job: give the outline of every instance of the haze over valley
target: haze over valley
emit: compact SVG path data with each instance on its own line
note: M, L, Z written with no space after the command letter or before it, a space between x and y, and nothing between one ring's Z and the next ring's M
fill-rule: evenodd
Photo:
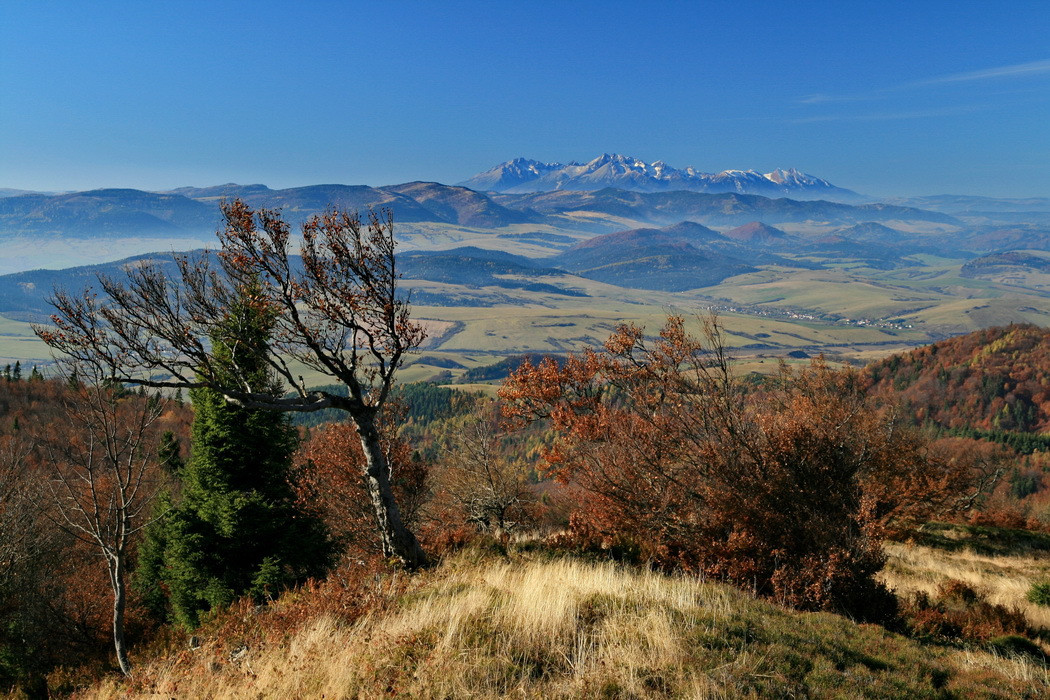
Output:
M836 360L857 362L989 325L1050 322L1050 198L997 198L973 196L920 196L882 201L790 169L763 174L739 170L710 175L607 153L583 164L560 165L515 158L456 185L417 181L385 186L324 184L276 190L261 184L184 187L159 193L124 188L48 194L7 189L0 199L0 240L8 253L0 263L1 361L47 361L47 351L32 338L27 323L47 320L52 289L78 289L141 258L170 259L172 252L214 247L220 201L238 198L256 208L277 208L295 225L332 207L393 213L404 290L432 330L425 351L405 373L407 378L449 381L501 358L530 353L563 353L595 345L622 320L652 324L671 308L689 313L710 308L730 318L731 344L753 369L772 369L775 358L825 354Z

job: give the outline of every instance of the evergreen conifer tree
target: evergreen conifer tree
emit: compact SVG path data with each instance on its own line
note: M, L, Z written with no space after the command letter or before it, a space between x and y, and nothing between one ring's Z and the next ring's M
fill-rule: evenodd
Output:
M173 475L178 475L185 464L181 455L181 449L178 440L172 431L166 431L161 435L160 445L158 449L158 458L161 465L166 472Z
M189 392L195 414L192 429L192 449L189 461L177 471L183 488L176 504L168 494L158 506L171 512L152 529L142 547L138 585L148 604L155 609L166 606L175 620L186 627L196 627L203 612L224 606L245 595L260 600L309 577L324 574L332 561L332 546L323 522L299 509L288 474L299 437L284 413L235 406L216 391L199 387ZM248 288L228 314L223 325L214 332L212 340L221 371L234 371L276 394L279 390L263 361L270 334L270 322L266 310L253 304L253 292ZM163 447L170 455L170 442Z

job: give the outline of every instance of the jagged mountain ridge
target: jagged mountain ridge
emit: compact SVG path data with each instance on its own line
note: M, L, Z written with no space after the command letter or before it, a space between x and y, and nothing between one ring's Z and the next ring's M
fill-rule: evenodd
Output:
M586 163L545 163L524 158L516 158L470 178L458 184L476 190L509 193L524 193L565 190L576 191L591 191L612 187L626 190L648 192L683 190L711 193L726 193L755 194L772 197L856 202L867 199L852 190L838 187L823 179L793 169L777 169L766 174L752 170L727 170L716 173L705 173L691 167L679 170L661 161L648 163L632 157L615 154L604 154Z

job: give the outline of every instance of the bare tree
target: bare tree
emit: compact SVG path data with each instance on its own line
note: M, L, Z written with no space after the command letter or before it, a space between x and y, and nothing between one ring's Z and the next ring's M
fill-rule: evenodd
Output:
M103 298L86 291L78 296L55 292L54 327L36 327L36 332L48 345L81 361L88 361L119 380L154 387L207 387L222 393L228 400L248 407L290 411L313 411L332 407L346 411L354 424L365 455L364 475L386 553L412 568L426 564L426 558L415 536L404 524L390 486L390 468L383 453L376 421L406 353L425 339L423 327L410 320L408 302L398 297L392 216L371 215L366 226L356 214L334 210L311 219L302 226L301 260L290 254L291 230L277 210L254 211L238 200L221 205L227 226L219 233L218 270L207 256L177 259L179 276L172 281L157 264L130 269L125 280L100 277ZM254 290L253 303L274 319L274 337L266 347L255 348L280 379L295 390L292 398L275 395L271 386L257 386L250 371L216 365L209 338L228 316L227 310L245 288ZM296 361L339 380L347 389L347 396L307 388L291 361Z
M35 483L29 465L33 445L27 436L17 434L0 436L0 583L6 581L11 571L37 551L37 540L43 539L39 524L41 514L39 504L35 502Z
M126 579L128 549L134 535L148 523L148 513L158 482L160 471L156 452L163 401L157 397L120 396L121 392L110 383L100 381L93 384L83 384L72 390L66 400L62 417L39 437L58 523L76 538L96 548L105 560L113 596L112 633L118 663L123 673L131 674L124 636L124 618L127 598Z
M524 463L509 458L503 448L497 420L484 418L462 428L448 438L449 448L445 451L448 456L440 480L443 492L464 515L468 521L480 530L508 533L531 520L529 510L536 498L526 479Z

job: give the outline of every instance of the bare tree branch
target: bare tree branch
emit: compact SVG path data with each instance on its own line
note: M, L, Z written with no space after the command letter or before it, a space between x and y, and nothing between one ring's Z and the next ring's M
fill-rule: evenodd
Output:
M277 210L254 211L239 200L221 204L226 226L218 235L220 247L216 254L176 258L177 275L170 279L161 266L151 262L129 270L123 279L99 277L102 297L89 289L77 296L55 291L53 326L34 326L36 334L53 348L115 380L155 388L208 388L223 394L228 401L249 408L305 412L334 408L346 411L356 427L366 455L365 473L387 553L415 568L427 560L414 536L403 524L389 485L390 469L379 446L376 417L389 396L396 372L407 354L425 339L424 327L410 319L408 302L398 296L392 214L371 213L365 225L355 213L331 210L304 223L298 259L290 253L291 229ZM246 288L254 291L250 303L273 320L273 339L254 353L223 353L234 356L260 356L277 377L295 392L290 398L275 392L271 383L256 385L259 374L233 364L220 368L215 362L213 340L221 323L228 323L228 310ZM308 389L288 361L293 360L329 376L345 386L348 394ZM243 342L234 335L230 343Z

